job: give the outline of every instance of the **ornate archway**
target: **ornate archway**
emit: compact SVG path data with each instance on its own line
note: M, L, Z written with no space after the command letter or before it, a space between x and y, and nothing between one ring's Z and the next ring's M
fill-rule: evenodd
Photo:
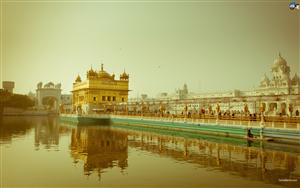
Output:
M55 86L54 83L50 82L46 84L43 86L42 82L41 82L37 84L36 94L37 100L37 104L38 109L46 109L50 110L59 111L59 106L61 103L61 84L57 84Z
M49 110L54 110L58 108L58 99L55 97L51 96L47 96L43 98L42 97L42 102L43 106L47 108Z

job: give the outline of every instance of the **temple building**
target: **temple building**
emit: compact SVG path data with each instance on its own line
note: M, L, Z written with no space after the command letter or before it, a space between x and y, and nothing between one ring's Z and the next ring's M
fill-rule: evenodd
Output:
M81 77L78 75L73 86L73 91L72 89L73 97L73 111L86 114L95 112L106 111L112 111L115 105L119 103L126 102L128 101L129 83L129 75L124 71L120 76L119 80L115 79L115 75L107 73L104 69L102 63L100 72L92 69L92 68L87 72L86 76L86 80L82 81Z
M264 114L270 116L281 115L296 116L300 116L300 79L296 72L291 78L291 72L286 60L279 54L271 66L271 75L264 74L259 84L255 89L243 91L243 90L236 89L229 91L205 93L194 93L189 91L187 85L185 84L182 89L176 90L176 93L165 93L159 95L155 98L148 98L142 101L138 99L130 99L130 104L137 104L139 101L148 104L165 103L167 112L177 114L183 112L186 105L191 113L199 111L199 109L205 109L208 111L212 111L208 109L214 109L219 105L222 112L243 112L246 105L249 113L260 113L260 107L263 106L265 110Z
M279 53L279 57L274 61L274 63L271 68L271 70L272 76L270 80L266 74L265 74L261 80L259 88L258 87L257 92L261 95L279 95L296 94L300 94L300 81L299 76L295 73L294 77L291 80L290 75L290 68L287 64L286 60Z

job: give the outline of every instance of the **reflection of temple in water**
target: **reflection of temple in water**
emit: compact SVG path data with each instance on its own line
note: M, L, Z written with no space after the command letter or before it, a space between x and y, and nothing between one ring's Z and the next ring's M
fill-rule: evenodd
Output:
M46 149L50 149L52 147L58 147L59 141L59 136L66 134L70 131L68 127L59 126L58 119L55 117L16 117L5 117L0 120L0 141L5 143L6 142L10 142L14 136L19 138L24 136L28 133L34 128L34 143L36 148L38 149L40 145L44 145Z
M216 170L240 176L249 179L274 184L279 184L296 186L300 185L300 155L284 152L271 150L267 150L260 148L239 146L228 144L211 142L204 140L180 138L180 137L160 135L158 134L134 131L126 131L128 134L128 146L158 154L162 156L174 158L179 161L186 161L211 170ZM296 182L280 182L279 179L296 179Z
M36 120L35 132L35 147L38 149L40 145L44 145L45 149L49 149L53 147L58 147L60 135L64 134L68 132L69 132L69 128L65 127L59 125L58 119L53 117L49 117L47 118L41 118Z
M75 161L80 160L84 161L84 173L87 175L91 174L92 171L97 171L99 176L103 169L110 168L117 166L123 170L127 167L127 159L128 155L127 150L128 149L127 134L123 132L116 131L112 131L109 127L104 127L99 128L93 127L79 127L72 130L71 145L71 154Z

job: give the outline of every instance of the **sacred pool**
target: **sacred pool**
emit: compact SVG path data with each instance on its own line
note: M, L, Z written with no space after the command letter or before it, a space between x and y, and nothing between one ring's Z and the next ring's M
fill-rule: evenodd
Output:
M250 187L300 187L300 149L297 145L262 142L258 141L254 142L241 139L170 131L164 130L149 129L121 125L103 126L98 125L78 126L70 123L62 122L57 117L3 117L0 124L1 170L1 187L89 187L93 186L112 187Z

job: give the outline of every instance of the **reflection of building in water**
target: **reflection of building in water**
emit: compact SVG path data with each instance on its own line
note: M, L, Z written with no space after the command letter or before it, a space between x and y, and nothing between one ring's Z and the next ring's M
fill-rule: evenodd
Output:
M35 135L35 146L37 149L40 145L40 144L44 145L46 149L49 149L54 146L57 147L59 143L60 125L59 127L58 119L56 118L52 118L48 117L50 118L44 118L36 120Z
M279 179L287 178L290 179L295 179L299 180L292 185L300 185L300 159L299 155L285 152L269 150L260 148L239 146L230 144L219 143L196 139L189 139L172 136L168 136L151 133L130 131L126 131L128 135L129 142L128 143L129 147L133 147L159 154L160 155L173 158L180 161L185 161L196 164L205 168L214 169L254 180L262 181L273 184L284 184L287 182L279 182Z
M61 135L67 134L70 130L68 127L64 127L60 126L56 117L17 117L13 117L8 117L0 118L0 141L7 142L11 142L13 137L21 137L25 135L33 129L34 129L34 144L37 150L41 144L47 149L54 147L58 147L59 143L59 139Z
M127 139L127 134L122 132L111 131L110 128L100 128L82 127L77 128L72 130L71 147L71 154L75 161L80 160L84 161L84 172L87 176L93 172L91 171L97 171L99 176L102 170L106 168L112 168L113 166L117 166L124 170L127 166L127 159L128 155L127 150L128 146Z
M42 145L47 149L54 148L52 147L57 148L59 144L59 140L61 135L65 135L70 132L70 128L64 126L60 126L60 124L58 118L54 117L42 117L44 118L39 118L35 119L35 125L36 123L35 130L35 146L37 150L41 144Z

